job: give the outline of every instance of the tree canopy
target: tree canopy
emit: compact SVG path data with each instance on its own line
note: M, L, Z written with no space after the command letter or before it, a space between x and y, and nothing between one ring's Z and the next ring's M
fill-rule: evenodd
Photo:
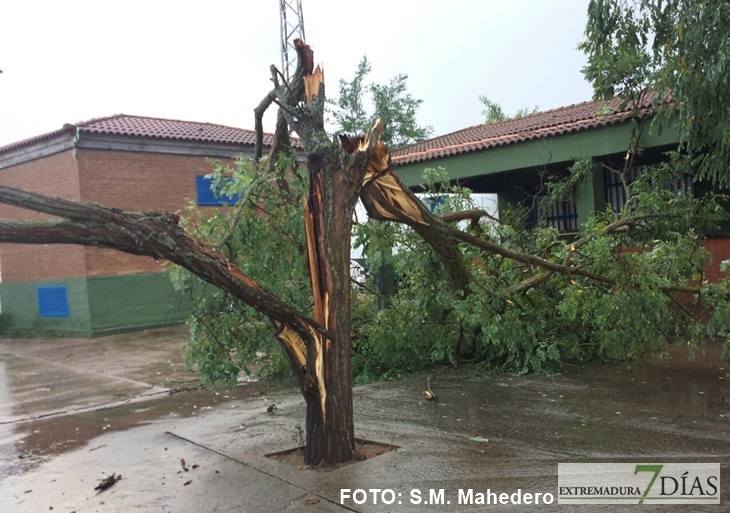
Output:
M336 99L329 102L332 107L332 114L337 133L365 134L379 118L384 124L382 140L389 148L394 149L426 139L432 132L431 126L421 126L417 120L418 109L423 101L415 98L407 91L408 75L398 74L385 85L367 81L368 76L372 70L372 66L364 55L358 65L352 81L339 80L339 93Z
M579 47L588 55L588 64L584 69L585 76L593 85L596 97L603 98L619 95L629 98L650 90L657 95L655 103L658 108L667 101L664 112L676 117L680 138L680 152L689 158L689 167L697 178L709 180L722 187L730 186L730 99L730 37L726 34L730 22L730 3L725 0L590 0L585 40Z

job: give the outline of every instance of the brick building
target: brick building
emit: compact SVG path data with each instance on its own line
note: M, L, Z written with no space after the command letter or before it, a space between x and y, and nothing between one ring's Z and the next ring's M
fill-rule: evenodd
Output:
M0 148L0 184L77 201L97 203L133 211L178 211L190 200L197 201L199 205L214 205L216 201L204 176L213 169L206 157L231 162L240 155L253 155L255 132L218 125L123 115L118 115L72 125L68 124L58 130ZM88 336L178 322L190 314L190 302L174 291L160 262L115 251L74 245L38 245L0 244L0 330L7 332L47 331ZM0 204L0 219L34 219L42 215ZM264 144L271 144L271 136L265 135Z
M444 167L452 178L475 192L497 194L499 211L503 212L512 206L519 205L529 210L528 224L540 221L568 236L578 233L582 224L596 212L605 210L609 206L616 211L623 207L626 197L623 185L616 175L605 169L604 163L620 169L631 139L631 112L618 97L607 101L590 101L491 124L474 126L395 150L391 155L394 168L406 185L418 189L424 168ZM594 163L592 176L577 186L573 199L541 205L541 198L546 192L542 178L546 172L553 174L566 173L575 161L590 158ZM641 134L642 153L635 162L636 169L666 161L666 151L678 149L677 130L667 121L654 120ZM705 236L704 245L713 255L712 263L704 269L706 279L716 281L724 275L719 268L721 262L730 258L730 229ZM686 176L672 187L678 191L696 193L708 184L696 184ZM647 97L639 116L646 118L651 115L651 97Z

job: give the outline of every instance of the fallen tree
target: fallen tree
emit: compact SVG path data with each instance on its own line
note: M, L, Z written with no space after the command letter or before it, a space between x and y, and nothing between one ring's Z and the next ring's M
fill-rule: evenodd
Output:
M257 118L267 106L276 103L280 109L275 143L267 164L270 172L277 166L274 162L287 146L289 128L298 132L306 158L306 189L303 213L307 267L311 285L311 314L305 313L241 270L232 254L227 254L225 240L214 245L194 236L181 227L177 215L160 213L137 213L45 196L0 186L0 202L61 218L42 221L0 221L0 242L43 244L68 243L109 248L171 261L269 318L307 404L305 461L311 465L341 463L352 459L355 442L353 420L351 356L352 347L350 257L353 212L360 197L372 218L408 226L429 246L448 280L449 296L455 301L477 301L481 292L502 309L517 302L531 301L528 292L555 275L587 280L606 292L615 287L630 290L646 286L631 279L631 273L606 275L586 262L578 249L591 243L593 234L572 244L552 239L536 252L513 247L462 231L452 222L464 218L479 219L481 212L455 213L443 218L430 212L411 191L404 187L390 166L388 150L379 138L384 126L378 122L367 136L330 138L324 131L324 77L320 67L314 68L311 50L301 42L297 44L300 62L293 84L279 83L276 72L273 76L275 86L257 109ZM484 269L470 265L471 250L519 265L519 272L509 274L509 278L518 277L512 284L485 283L476 274L485 275ZM622 233L624 228L641 232L647 227L640 216L607 224L600 229L606 234ZM678 286L662 282L653 289L670 295L678 291L698 295L703 288L690 286L684 274ZM291 194L285 172L276 177L281 194ZM460 330L475 329L477 325L462 317ZM493 259L495 267L489 270L499 276L499 264ZM472 248L466 252L460 244Z

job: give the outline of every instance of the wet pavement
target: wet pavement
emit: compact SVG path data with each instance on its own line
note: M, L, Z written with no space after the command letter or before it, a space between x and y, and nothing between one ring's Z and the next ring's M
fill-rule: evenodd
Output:
M355 388L356 432L362 438L397 445L400 449L332 471L311 470L265 456L300 444L305 415L304 403L297 391L287 385L245 384L230 392L197 389L197 377L185 368L183 354L185 331L179 327L94 339L0 340L0 511L22 512L61 511L279 512L312 511L412 512L419 511L630 511L637 506L570 506L554 504L541 506L456 505L457 490L471 488L475 491L557 493L557 464L567 462L696 462L721 463L723 505L651 506L656 511L730 511L730 383L730 365L720 361L721 344L709 344L690 362L685 351L673 347L665 357L612 365L567 365L562 376L472 376L467 369L442 369L396 381ZM402 495L401 504L339 502L341 489L389 488ZM412 505L415 490L426 499L430 489L443 490L452 505ZM114 473L122 474L122 480L105 492L93 491L101 479ZM429 377L438 402L427 402L422 393Z

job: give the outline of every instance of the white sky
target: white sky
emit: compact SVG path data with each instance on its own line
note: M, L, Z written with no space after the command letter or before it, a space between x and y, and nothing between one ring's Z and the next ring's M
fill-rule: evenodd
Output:
M280 66L278 0L209 0L202 2L179 0L4 0L0 6L0 128L0 146L92 118L120 113L224 124L253 129L253 109L270 88L269 64ZM302 0L306 35L317 62L323 64L330 98L336 96L338 78L351 79L361 57L366 54L374 69L369 79L383 84L398 73L408 74L408 91L423 101L418 121L433 126L435 136L481 123L480 93L501 104L508 115L521 107L538 106L543 110L588 100L593 93L580 72L586 58L575 49L583 34L587 0L369 0L357 3L331 0ZM272 116L264 128L273 130Z

